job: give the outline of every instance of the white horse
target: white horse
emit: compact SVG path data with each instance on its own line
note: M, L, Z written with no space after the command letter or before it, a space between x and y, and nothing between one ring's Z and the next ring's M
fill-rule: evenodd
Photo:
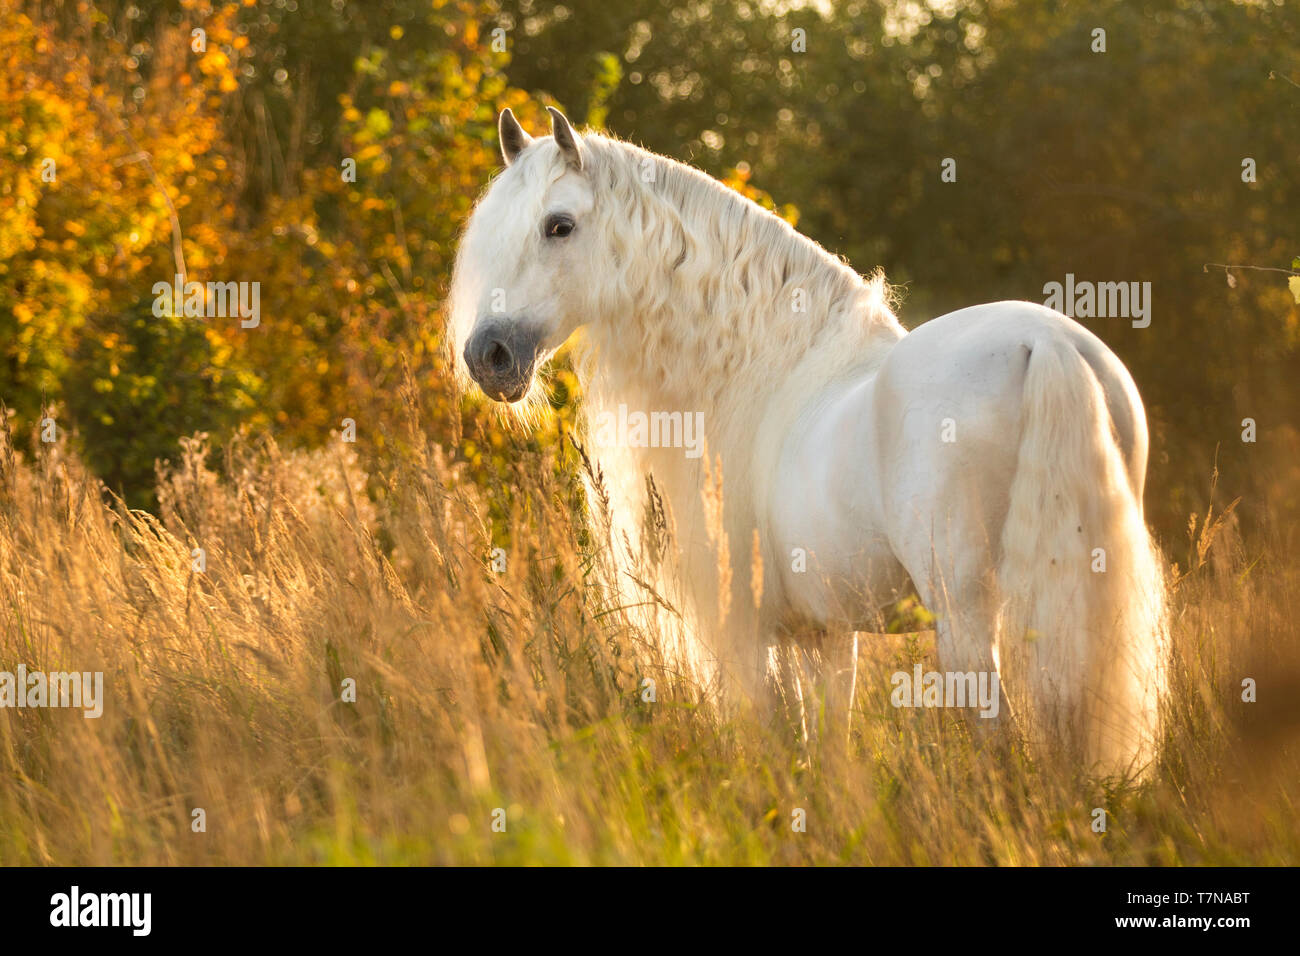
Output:
M1163 688L1164 594L1160 560L1145 527L1142 502L1148 444L1144 411L1131 375L1102 341L1072 319L1035 303L1010 301L969 307L905 331L892 312L882 276L864 278L776 216L691 167L595 132L578 133L552 108L552 136L533 139L507 108L498 121L505 166L473 211L459 250L450 299L450 336L459 367L492 399L526 405L539 392L534 373L578 328L587 435L620 423L597 453L623 516L639 517L651 473L677 527L679 599L724 674L754 695L762 690L771 645L794 643L817 648L827 669L827 700L841 708L852 698L857 635L911 586L935 616L940 664L950 673L997 675L1016 723L1057 748L1069 742L1092 769L1140 771L1154 756ZM682 419L702 423L707 452L672 446L645 423L671 432Z

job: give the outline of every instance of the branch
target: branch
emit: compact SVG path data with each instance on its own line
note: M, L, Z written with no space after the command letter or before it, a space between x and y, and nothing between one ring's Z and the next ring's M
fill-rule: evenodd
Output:
M1222 268L1226 271L1235 269L1242 270L1263 271L1278 272L1294 276L1300 276L1300 271L1293 269L1248 265L1209 263L1203 264L1203 271L1208 273L1209 267Z

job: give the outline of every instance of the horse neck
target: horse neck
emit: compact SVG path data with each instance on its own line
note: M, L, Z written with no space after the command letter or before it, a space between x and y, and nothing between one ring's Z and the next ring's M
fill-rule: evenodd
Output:
M886 303L883 279L863 280L852 269L776 217L716 181L663 157L652 157L658 165L653 186L643 182L620 191L626 205L610 223L620 260L618 302L601 313L619 318L593 330L592 342L599 357L593 405L609 409L621 402L647 410L696 410L704 413L716 438L732 426L742 431L800 368L824 382L846 368L875 364L904 332ZM651 155L629 150L634 161Z

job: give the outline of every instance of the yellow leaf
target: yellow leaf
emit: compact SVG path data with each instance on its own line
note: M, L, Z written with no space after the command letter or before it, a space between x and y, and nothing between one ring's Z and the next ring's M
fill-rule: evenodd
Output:
M1297 304L1300 304L1300 276L1291 276L1288 280L1288 286Z

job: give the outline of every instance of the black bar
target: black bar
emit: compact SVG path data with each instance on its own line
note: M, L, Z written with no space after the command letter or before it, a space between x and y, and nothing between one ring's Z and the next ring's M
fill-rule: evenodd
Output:
M1197 938L1228 946L1256 932L1286 934L1294 906L1295 871L1281 868L825 869L594 869L236 868L0 869L0 902L6 942L111 939L125 943L319 943L368 942L409 934L430 941L480 937L494 949L513 937L528 945L633 945L681 945L715 938L730 949L747 938L769 947L777 937L852 941L875 947L884 940L967 943L978 947L1033 931L1040 943L1134 938L1180 945ZM74 885L86 918L101 905L98 894L149 893L149 935L135 935L131 915L142 925L143 908L124 910L121 896L109 901L127 925L91 927L52 926L69 912ZM1132 919L1154 919L1150 925L1118 925ZM56 915L60 893L69 905ZM1244 918L1248 925L1221 925Z

